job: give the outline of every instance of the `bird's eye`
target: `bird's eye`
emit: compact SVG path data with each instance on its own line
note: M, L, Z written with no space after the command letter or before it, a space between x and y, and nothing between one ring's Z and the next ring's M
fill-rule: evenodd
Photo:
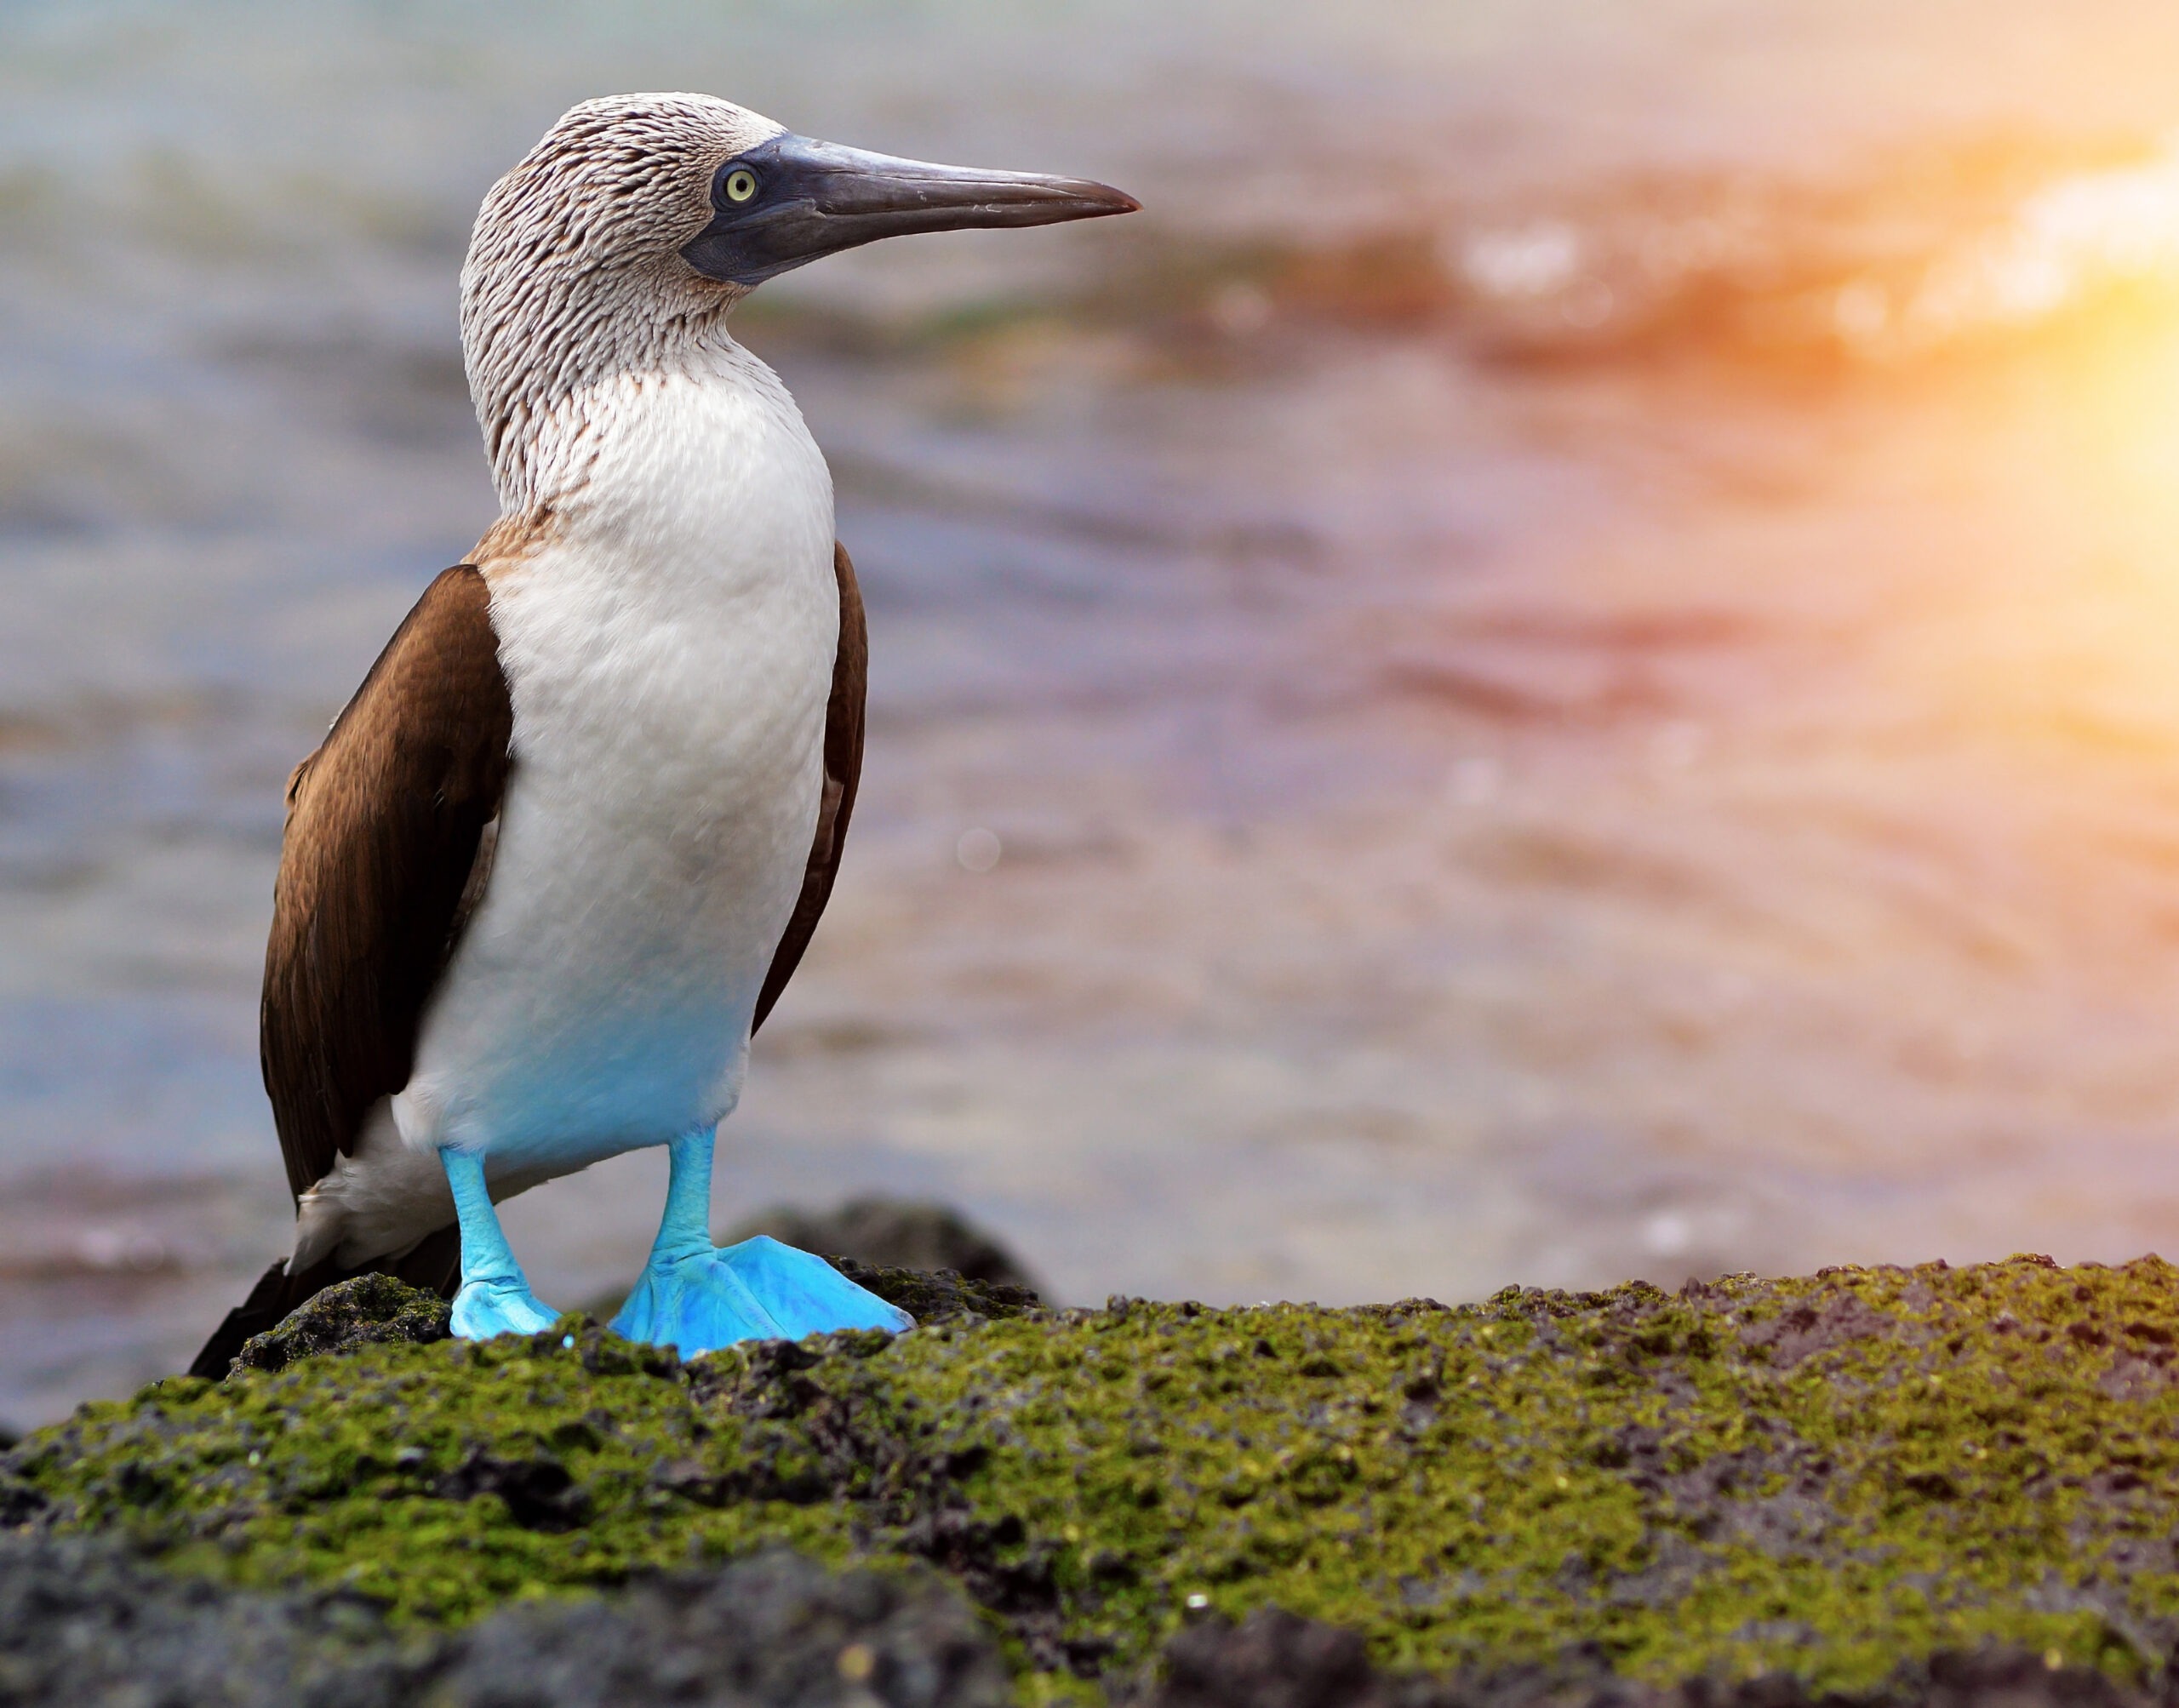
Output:
M725 197L731 203L737 204L747 203L755 195L758 188L758 180L755 173L745 167L737 167L727 173L723 180L723 187Z

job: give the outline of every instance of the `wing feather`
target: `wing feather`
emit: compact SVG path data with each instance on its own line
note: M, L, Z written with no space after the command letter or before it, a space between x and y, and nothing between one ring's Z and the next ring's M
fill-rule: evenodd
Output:
M800 962L826 905L836 878L861 769L867 677L867 639L864 609L852 563L844 546L835 543L835 570L840 597L839 637L824 737L824 794L819 820L799 898L767 974L754 1013L752 1032L764 1023Z
M438 575L396 632L322 744L292 775L260 1008L260 1059L293 1191L300 1197L353 1148L367 1111L408 1082L424 1007L479 894L509 770L512 714L482 574L466 564Z

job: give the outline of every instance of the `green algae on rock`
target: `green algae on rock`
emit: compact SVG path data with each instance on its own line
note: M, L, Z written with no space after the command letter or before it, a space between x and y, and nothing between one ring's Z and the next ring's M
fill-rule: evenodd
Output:
M297 1358L346 1350L363 1345L402 1343L425 1344L449 1338L451 1308L448 1301L381 1273L362 1275L323 1290L286 1317L272 1328L246 1341L235 1358L235 1367L276 1373Z
M184 1568L248 1585L345 1585L384 1600L397 1622L462 1625L514 1599L566 1595L783 1542L832 1563L931 1564L954 1576L1007 1634L1031 1695L1069 1677L1130 1677L1191 1617L1278 1606L1358 1632L1381 1668L1475 1673L1587 1653L1647 1683L1785 1671L1820 1689L1869 1689L1916 1657L2001 1642L2134 1679L2159 1666L2179 1631L2171 1515L2179 1499L2179 1272L2154 1258L2112 1270L2021 1259L1997 1265L1827 1271L1812 1278L1571 1294L1508 1289L1481 1305L1222 1309L1141 1303L736 1348L686 1364L569 1318L546 1334L485 1344L378 1345L207 1383L173 1380L33 1436L0 1462L0 1506L51 1529L118 1530Z
M1018 1281L969 1275L950 1269L926 1270L864 1263L838 1255L828 1255L826 1260L849 1279L906 1311L925 1327L964 1317L1006 1318L1024 1316L1038 1309L1041 1302L1034 1289Z
M393 1630L369 1602L336 1591L260 1592L154 1569L107 1538L0 1534L0 1708L870 1708L873 1698L890 1708L1004 1708L1010 1692L996 1644L946 1585L865 1571L833 1573L786 1551L766 1552L715 1572L661 1575L615 1597L518 1603L461 1631Z

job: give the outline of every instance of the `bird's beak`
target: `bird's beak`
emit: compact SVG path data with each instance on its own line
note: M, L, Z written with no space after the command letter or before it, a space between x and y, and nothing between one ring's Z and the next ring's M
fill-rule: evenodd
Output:
M691 266L711 277L749 287L828 254L895 236L978 227L1030 226L1133 212L1141 205L1124 192L1087 180L933 164L866 151L785 133L725 163L714 177L712 195L714 218L679 251Z

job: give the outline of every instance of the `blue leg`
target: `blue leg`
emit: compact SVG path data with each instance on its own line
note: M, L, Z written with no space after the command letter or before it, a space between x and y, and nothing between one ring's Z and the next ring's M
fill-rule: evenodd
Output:
M452 1306L451 1332L464 1340L484 1340L505 1333L533 1334L552 1327L558 1316L535 1298L507 1242L486 1188L482 1153L443 1147L439 1153L455 1197L460 1233L461 1283Z
M712 1246L708 1229L713 1134L707 1131L676 1139L671 1145L671 1180L664 1217L644 1273L611 1328L630 1340L672 1345L685 1357L749 1339L792 1339L844 1328L876 1328L895 1332L913 1326L913 1318L844 1277L822 1260L762 1235L723 1249Z

